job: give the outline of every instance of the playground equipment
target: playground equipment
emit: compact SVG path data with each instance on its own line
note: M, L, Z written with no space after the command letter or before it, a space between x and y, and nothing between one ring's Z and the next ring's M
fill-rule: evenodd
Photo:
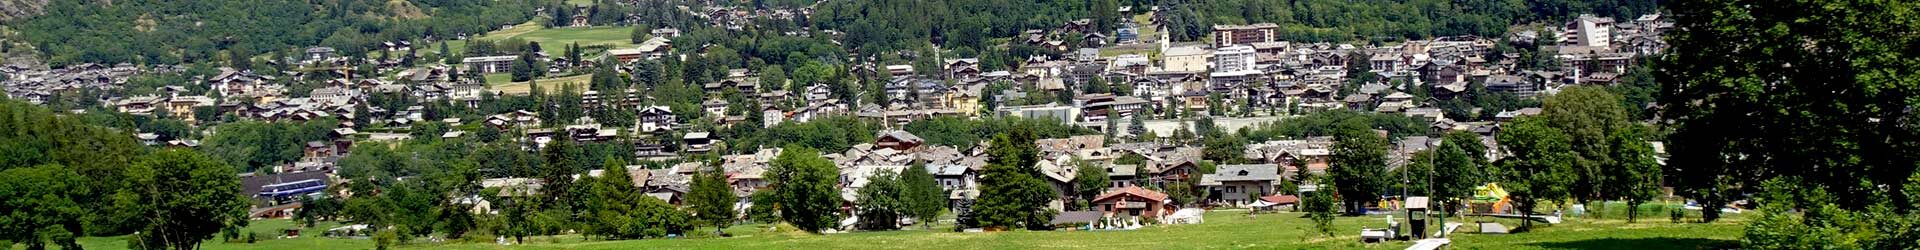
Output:
M1489 183L1474 188L1474 195L1469 202L1469 214L1478 214L1483 213L1500 214L1511 213L1511 201L1507 191L1502 188L1496 183Z
M1487 183L1478 187L1473 188L1473 200L1466 200L1470 203L1467 212L1471 215L1486 215L1486 217L1509 217L1509 219L1530 219L1544 223L1561 223L1560 215L1541 215L1537 213L1533 215L1522 215L1518 212L1513 212L1513 198L1509 198L1506 190L1496 183Z
M1539 214L1527 216L1523 216L1513 209L1512 202L1507 192L1496 183L1490 183L1475 188L1475 195L1470 202L1470 207L1467 213L1471 215L1501 218L1511 218L1532 220L1556 225L1562 221L1559 216Z

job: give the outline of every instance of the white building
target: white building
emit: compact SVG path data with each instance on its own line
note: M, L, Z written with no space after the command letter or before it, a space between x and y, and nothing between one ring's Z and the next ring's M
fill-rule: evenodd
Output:
M1244 45L1235 45L1218 49L1213 52L1213 70L1217 72L1225 72L1242 71L1255 69L1255 64L1257 59L1257 55L1256 51L1253 47Z
M1579 46L1593 46L1600 47L1609 46L1611 42L1611 28L1615 21L1611 18L1596 17L1590 14L1583 14L1574 21L1567 25L1564 36L1568 45Z
M1203 48L1196 46L1183 46L1179 47L1171 47L1162 52L1164 58L1162 71L1183 72L1202 72L1207 70L1208 57L1210 52Z
M497 73L509 71L512 61L518 59L518 56L510 55L508 56L496 56L470 57L464 58L462 61L465 66L470 68L477 67L481 73Z

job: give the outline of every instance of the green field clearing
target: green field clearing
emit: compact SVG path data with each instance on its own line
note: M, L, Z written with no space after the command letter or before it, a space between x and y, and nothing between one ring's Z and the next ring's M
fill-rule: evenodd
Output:
M1408 246L1408 242L1361 244L1356 234L1362 227L1379 228L1386 226L1384 216L1340 217L1335 220L1336 237L1319 237L1310 233L1313 224L1300 213L1267 213L1249 217L1244 210L1210 211L1202 224L1153 226L1133 231L1022 231L979 233L955 233L945 223L926 231L915 227L900 231L864 232L818 235L794 232L790 229L768 231L764 225L741 225L728 228L731 238L660 239L614 241L586 240L577 235L526 238L525 244L510 246L493 245L492 237L476 232L475 237L455 242L432 243L418 238L401 249L1095 249L1399 249ZM1742 232L1741 220L1736 217L1713 223L1671 223L1663 218L1649 218L1630 224L1621 219L1572 219L1565 223L1539 227L1531 232L1503 235L1460 233L1453 236L1455 249L1694 249L1735 247ZM208 242L202 249L369 249L373 247L371 240L310 237L337 224L323 223L319 228L306 230L307 237L292 239L263 239L256 244ZM88 249L125 249L125 237L89 237L81 241ZM269 235L291 226L287 220L261 220L253 223L247 230ZM1518 227L1518 221L1506 219L1468 218L1472 220L1491 220ZM1461 231L1472 231L1474 226L1464 226Z
M510 73L494 73L484 75L484 83L489 85L502 84L510 83L512 77Z
M1129 54L1136 54L1146 56L1151 60L1158 59L1161 57L1157 45L1151 44L1130 44L1132 45L1105 47L1100 50L1100 57L1112 57Z
M541 84L543 89L548 92L561 90L563 85L574 85L577 91L585 91L591 80L591 74L582 74L576 75L559 77L541 78L534 80ZM509 82L512 75L504 74L496 74L499 76L496 80L496 75L488 75L487 80L489 87L494 90L510 95L518 95L530 93L530 87L527 82Z
M573 28L545 28L538 23L544 20L536 20L514 26L512 28L490 32L475 39L497 41L512 38L518 38L531 42L538 42L544 51L557 56L565 51L566 46L576 42L583 47L602 45L618 48L633 45L630 40L631 27L617 26L604 26ZM447 45L453 53L463 52L467 41L448 41ZM438 43L428 45L422 52L438 53Z
M1140 14L1132 17L1131 21L1137 25L1138 35L1139 40L1143 42L1154 41L1159 39L1159 31L1157 27L1159 27L1152 22L1152 14Z

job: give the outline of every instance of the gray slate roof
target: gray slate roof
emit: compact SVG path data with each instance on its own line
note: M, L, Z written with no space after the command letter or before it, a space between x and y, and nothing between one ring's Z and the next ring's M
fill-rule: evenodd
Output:
M1217 167L1213 180L1224 182L1231 181L1271 181L1278 180L1277 172L1280 167L1275 164L1244 164L1242 165L1222 165Z

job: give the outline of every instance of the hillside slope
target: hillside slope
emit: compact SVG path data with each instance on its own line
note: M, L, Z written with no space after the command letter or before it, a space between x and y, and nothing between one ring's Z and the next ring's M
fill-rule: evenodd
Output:
M6 21L25 17L29 17L43 13L47 0L0 0L0 21Z

